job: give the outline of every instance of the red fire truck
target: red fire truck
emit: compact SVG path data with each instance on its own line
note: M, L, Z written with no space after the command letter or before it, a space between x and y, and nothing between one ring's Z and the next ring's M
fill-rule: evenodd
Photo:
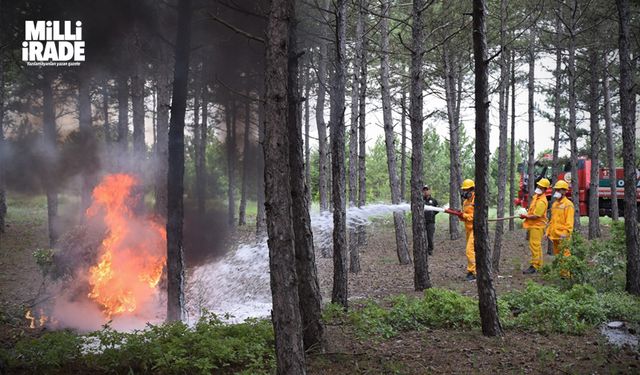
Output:
M584 157L579 157L577 169L579 191L578 193L580 216L588 216L588 208L591 160ZM607 168L599 168L599 184L598 188L599 210L600 216L611 216L611 171ZM527 207L529 199L527 166L524 162L518 165L518 171L520 175L518 194L513 203L517 206ZM536 182L542 178L546 178L553 182L551 163L548 158L536 161L534 172ZM616 168L615 174L616 174L617 195L619 215L623 217L624 174L622 168ZM558 178L566 180L571 187L571 165L569 161L560 172ZM640 220L640 179L637 184L637 201L639 205L638 216L638 220ZM553 192L551 187L545 193L549 199ZM566 195L571 198L571 189ZM640 173L636 174L640 178Z

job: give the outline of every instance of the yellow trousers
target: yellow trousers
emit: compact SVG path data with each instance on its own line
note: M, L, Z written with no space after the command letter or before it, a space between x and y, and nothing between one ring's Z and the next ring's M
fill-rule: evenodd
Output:
M466 255L468 263L467 270L475 275L476 273L476 262L474 244L474 238L473 229L466 231Z
M531 259L530 263L537 271L541 268L543 264L542 243L544 228L540 227L541 228L529 228L529 247L531 254Z
M567 257L571 255L570 251L566 242L568 239L563 240L559 239L557 240L552 240L553 244L553 251L554 255L558 255L562 249L563 251L564 249L563 254L566 258Z

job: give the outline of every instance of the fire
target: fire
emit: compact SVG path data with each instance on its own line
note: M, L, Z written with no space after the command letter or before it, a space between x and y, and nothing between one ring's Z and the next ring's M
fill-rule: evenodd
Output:
M42 327L46 324L49 319L45 314L43 309L40 309L40 311L39 318L34 317L31 310L27 310L25 317L30 323L29 328L34 329L38 327Z
M139 184L135 177L125 174L112 174L104 177L102 181L93 191L93 203L87 211L88 216L104 215L104 221L107 227L107 235L100 246L98 263L89 269L89 282L91 290L88 296L102 306L104 312L109 316L132 312L152 299L165 266L166 232L162 226L153 220L136 215L132 208L137 203L132 190Z

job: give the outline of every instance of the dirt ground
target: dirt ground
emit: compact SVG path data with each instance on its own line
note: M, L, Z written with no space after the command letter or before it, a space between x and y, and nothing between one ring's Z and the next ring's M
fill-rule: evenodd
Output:
M477 330L452 330L434 329L405 333L387 340L361 340L346 326L327 326L327 350L323 353L311 354L309 360L309 374L493 374L577 374L640 373L640 354L637 350L611 347L595 329L584 336L544 335L508 330L503 338L486 338ZM25 308L35 299L43 277L32 256L34 249L46 247L46 207L43 201L25 198L14 203L10 209L9 227L0 242L0 345L9 345L20 337L33 334L28 328L24 316ZM350 299L369 298L380 299L401 293L417 296L421 294L413 291L413 265L398 265L395 249L395 238L390 221L384 219L367 228L367 244L361 248L362 272L348 275ZM428 258L432 286L458 291L469 296L477 296L476 282L463 281L466 274L466 259L464 253L464 238L453 241L449 239L446 223L440 222L437 229L434 254ZM531 279L542 282L540 275L524 276L521 271L528 267L529 253L522 229L511 232L506 231L502 249L500 275L494 282L498 294L514 289L522 289L527 280ZM319 280L324 301L330 301L332 281L332 259L317 258ZM237 235L245 238L250 231L241 230ZM552 258L545 255L545 262L550 262ZM602 226L606 236L609 229ZM407 227L409 241L411 228Z

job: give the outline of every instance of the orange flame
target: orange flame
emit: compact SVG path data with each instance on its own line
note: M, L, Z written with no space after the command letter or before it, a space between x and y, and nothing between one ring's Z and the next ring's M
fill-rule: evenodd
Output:
M25 317L30 323L29 326L30 329L34 329L38 327L42 327L46 324L49 319L45 314L43 309L41 307L40 311L39 318L34 317L31 310L27 310Z
M98 263L89 269L89 282L91 289L89 296L101 305L108 316L134 312L140 306L150 301L161 276L165 265L166 231L161 225L149 219L137 216L131 209L135 203L132 192L138 181L132 176L125 174L114 174L105 176L101 183L93 190L93 202L87 211L88 217L103 212L108 231L107 237L102 241Z

